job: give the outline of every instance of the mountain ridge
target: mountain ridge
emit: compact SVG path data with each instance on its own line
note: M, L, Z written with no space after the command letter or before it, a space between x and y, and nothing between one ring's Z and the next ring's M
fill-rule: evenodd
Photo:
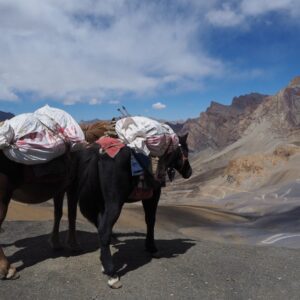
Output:
M250 93L250 94L234 97L230 105L226 105L213 101L211 103L204 113L203 111L198 118L188 119L184 124L178 133L181 134L188 132L189 134L188 142L190 147L193 152L197 152L208 149L219 150L225 147L239 139L250 124L250 116L264 100L268 95L256 93Z
M15 114L9 113L11 112L6 112L0 111L0 121L5 121L3 120L9 119L15 116L13 115Z

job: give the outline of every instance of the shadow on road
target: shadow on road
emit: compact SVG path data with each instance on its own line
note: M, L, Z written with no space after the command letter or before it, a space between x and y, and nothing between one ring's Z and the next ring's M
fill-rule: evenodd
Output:
M115 265L119 276L123 276L128 273L137 269L149 263L153 259L150 254L145 251L144 242L145 244L145 235L137 232L131 233L120 233L115 235L116 239L114 242L114 247L117 251L113 256ZM159 250L159 258L154 259L165 258L174 258L185 253L192 247L197 244L193 240L189 239L178 238L174 239L167 240L161 239L157 239L156 244Z
M20 271L26 268L33 266L49 259L53 259L61 257L66 257L77 256L98 250L99 246L97 233L93 233L85 231L77 231L78 239L82 249L80 252L73 252L67 249L56 251L52 250L48 242L49 234L27 237L14 242L1 243L3 248L14 247L18 249L9 249L8 254L9 261L14 264L21 262L23 263L17 269ZM113 236L112 244L115 249L113 256L116 268L120 276L122 276L129 272L137 269L149 263L153 258L144 250L145 234L136 232L130 232L128 233L118 233ZM160 258L174 258L187 252L195 243L190 239L185 239L178 238L167 240L161 239L155 240L160 253ZM67 230L59 233L63 242L67 235ZM99 263L98 258L94 263Z
M19 272L24 269L35 265L48 259L54 259L60 257L65 257L78 256L87 253L93 252L99 248L98 243L98 238L96 233L94 233L83 231L77 231L78 240L81 246L81 251L74 252L67 248L63 248L60 250L53 250L50 246L48 242L49 234L42 235L24 238L17 241L13 243L1 244L4 247L13 246L19 249L12 254L13 255L8 256L9 261L12 263L22 262L22 265L17 268ZM67 231L60 232L61 240L64 241L67 235Z

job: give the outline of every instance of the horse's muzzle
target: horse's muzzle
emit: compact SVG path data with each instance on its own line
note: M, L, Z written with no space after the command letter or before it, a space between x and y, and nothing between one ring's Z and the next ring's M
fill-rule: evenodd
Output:
M182 174L182 177L185 179L187 179L191 177L192 175L192 168L189 168L187 171Z

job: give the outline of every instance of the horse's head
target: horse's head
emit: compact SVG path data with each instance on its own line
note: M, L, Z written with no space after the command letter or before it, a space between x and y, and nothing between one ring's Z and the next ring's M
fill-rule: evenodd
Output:
M173 151L169 154L166 165L168 169L172 172L173 169L177 170L181 175L185 179L189 178L192 174L192 169L189 162L188 157L189 150L188 149L187 140L188 134L187 134L183 136L179 136L179 146Z

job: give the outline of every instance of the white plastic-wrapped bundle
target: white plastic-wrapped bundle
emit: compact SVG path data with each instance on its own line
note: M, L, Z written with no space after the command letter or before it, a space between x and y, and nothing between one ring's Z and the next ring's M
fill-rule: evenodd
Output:
M14 135L14 131L13 129L7 121L4 122L4 123L0 125L0 150L1 150L8 147L11 143L13 141Z
M56 122L59 127L59 131L65 138L70 144L71 148L71 151L76 151L78 147L84 143L85 139L84 133L78 123L73 119L71 115L60 109L54 108L47 105L37 110L34 114L40 119L44 116L46 116Z
M71 146L71 151L77 150L79 145L84 144L84 134L74 119L68 114L61 110L45 106L34 113L22 114L4 122L0 129L0 148L8 158L16 162L29 165L45 163L65 153L66 152L67 144Z
M171 127L166 124L161 123L155 120L149 118L136 116L137 117L127 117L117 121L116 126L116 131L120 139L126 144L130 147L135 149L138 152L148 155L160 157L166 153L166 152L170 152L178 147L179 141L178 137L171 128Z

